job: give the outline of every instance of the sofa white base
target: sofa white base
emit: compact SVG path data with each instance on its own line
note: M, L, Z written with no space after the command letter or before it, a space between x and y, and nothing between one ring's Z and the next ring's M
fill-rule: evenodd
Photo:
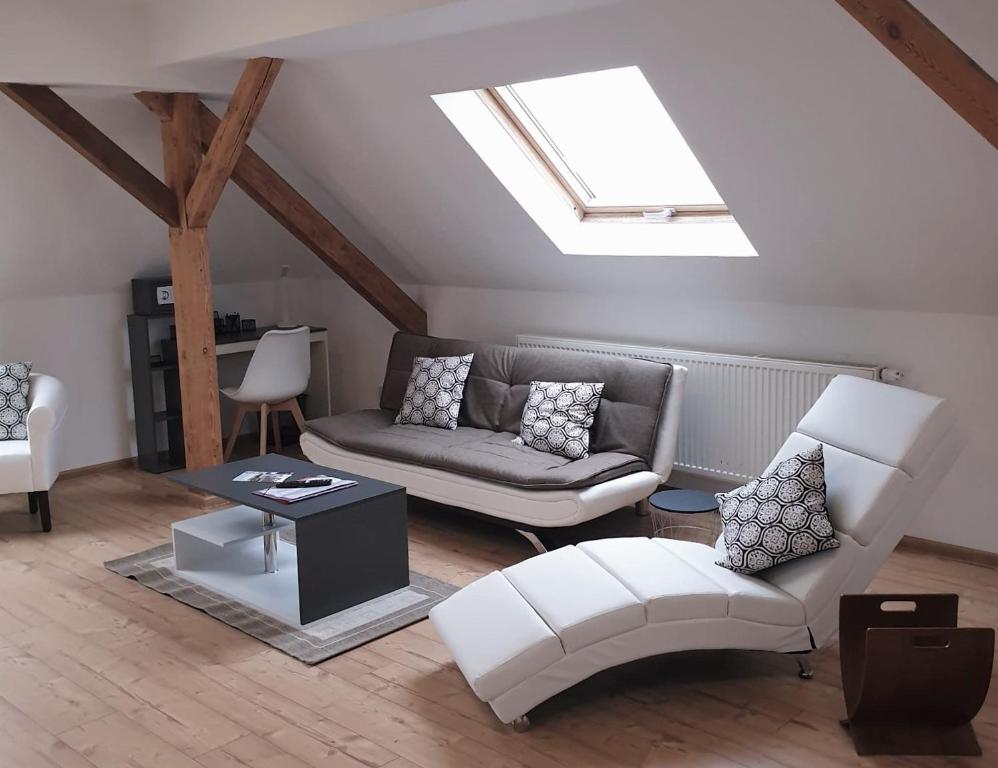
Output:
M307 432L300 439L301 448L309 460L322 465L405 486L409 494L432 501L466 509L527 526L546 527L573 526L643 500L656 490L667 478L650 471L641 471L587 488L551 490L527 490L481 480L445 471L352 452Z

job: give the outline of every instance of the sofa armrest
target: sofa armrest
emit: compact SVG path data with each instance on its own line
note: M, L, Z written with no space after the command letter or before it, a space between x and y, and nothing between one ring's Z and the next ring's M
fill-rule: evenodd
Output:
M682 409L686 378L688 371L684 366L674 365L673 372L668 388L650 463L651 470L659 475L664 483L671 473L676 453L679 426Z
M43 374L32 373L30 377L29 394L29 410L27 420L28 437L31 455L33 491L47 491L54 482L59 473L59 433L67 408L65 388L57 378Z

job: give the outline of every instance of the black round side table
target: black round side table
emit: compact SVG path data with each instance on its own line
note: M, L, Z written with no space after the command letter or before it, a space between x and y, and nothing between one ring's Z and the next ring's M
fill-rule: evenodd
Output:
M718 509L714 494L703 491L683 489L671 489L657 492L648 498L652 509L651 515L654 536L659 537L679 539L713 545L721 531Z

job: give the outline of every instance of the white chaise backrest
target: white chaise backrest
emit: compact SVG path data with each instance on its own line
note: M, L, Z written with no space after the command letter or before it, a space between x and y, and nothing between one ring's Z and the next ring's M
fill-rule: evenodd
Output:
M774 568L763 577L798 598L805 606L809 627L819 647L836 634L840 594L862 592L921 511L932 491L949 469L958 453L953 409L945 400L918 392L850 376L836 376L785 443L771 466L819 442L824 445L828 510L842 548Z

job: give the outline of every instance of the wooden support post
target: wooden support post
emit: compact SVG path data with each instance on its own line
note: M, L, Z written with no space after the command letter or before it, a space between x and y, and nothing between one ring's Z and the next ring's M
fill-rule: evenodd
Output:
M165 173L167 183L175 193L181 218L180 226L171 228L169 234L171 274L174 294L186 464L191 469L218 465L222 460L220 411L207 228L189 227L184 202L198 172L201 155L201 145L197 120L197 98L191 95L177 94L173 96L171 117L162 123Z

